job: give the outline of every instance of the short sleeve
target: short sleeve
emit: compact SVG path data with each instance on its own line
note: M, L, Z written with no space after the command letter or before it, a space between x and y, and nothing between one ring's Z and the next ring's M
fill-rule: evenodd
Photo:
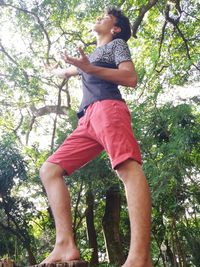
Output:
M132 61L131 56L131 54L128 46L126 42L122 39L114 39L113 42L114 56L116 65L118 66L121 62L126 61Z

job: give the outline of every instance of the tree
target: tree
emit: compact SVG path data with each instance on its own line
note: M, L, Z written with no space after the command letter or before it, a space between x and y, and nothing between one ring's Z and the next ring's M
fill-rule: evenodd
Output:
M196 265L198 258L196 252L199 242L199 238L193 239L193 245L185 240L192 240L188 237L191 233L190 226L197 234L200 222L197 216L199 208L198 198L199 190L199 182L197 178L199 174L199 147L196 145L199 144L199 127L197 123L199 116L191 105L185 104L175 105L167 104L159 108L149 108L145 116L141 120L141 114L134 115L136 127L140 131L139 135L141 139L144 156L144 167L148 177L151 186L153 201L153 223L152 228L154 241L159 248L164 243L167 249L167 256L172 265L177 266L187 266L191 261ZM193 250L189 256L188 252L193 246ZM139 120L142 126L138 127L137 123ZM136 111L141 113L141 108ZM157 262L160 261L158 256ZM193 221L192 225L189 224Z
M42 188L38 186L38 170L41 164L74 128L77 122L76 113L79 100L80 80L62 81L43 73L43 61L51 63L59 61L59 52L65 48L72 55L77 55L76 48L80 42L88 54L94 49L94 38L89 29L91 21L102 12L105 6L114 5L121 7L130 18L133 36L129 44L138 75L138 86L135 92L127 88L123 89L123 95L129 104L132 114L134 131L140 143L144 161L144 167L152 190L153 204L153 256L156 266L166 266L166 259L161 249L161 244L165 244L168 263L181 266L192 265L198 266L199 232L199 219L197 215L199 208L199 184L198 179L199 155L199 131L198 126L199 116L195 102L178 105L172 104L164 105L159 102L159 96L169 88L199 81L199 2L194 0L162 0L104 1L98 2L92 1L46 0L38 1L0 0L0 19L1 24L0 41L0 113L0 136L13 135L17 138L15 145L9 151L9 159L7 163L1 159L3 171L15 154L18 161L16 166L23 169L23 157L17 152L12 155L11 151L17 146L26 153L27 164L25 170L30 182L24 182L24 187L37 187L37 193L31 193L35 199L41 199L44 195ZM71 202L74 209L74 224L77 240L83 249L82 254L86 257L97 257L96 247L95 254L86 255L88 247L98 245L99 261L105 261L105 246L103 238L101 222L104 214L104 222L110 220L107 211L112 201L119 204L113 207L112 213L118 215L114 225L121 229L121 241L123 245L123 254L127 253L129 242L129 229L128 216L124 201L125 196L122 189L121 193L122 203L118 200L119 195L111 189L117 183L104 153L99 159L70 178L66 178L74 195ZM4 188L8 188L8 203L12 203L13 207L9 206L9 215L15 209L19 212L21 221L15 219L10 226L14 229L14 222L19 226L19 231L27 231L29 238L28 242L34 251L34 255L38 262L50 247L51 240L54 238L53 223L50 210L45 205L42 211L35 208L36 214L31 213L33 206L32 201L19 196L20 190L13 179L16 169L11 169L13 173L7 181L2 178ZM6 232L8 251L13 251L16 234ZM38 249L42 252L38 256L33 243L37 244ZM111 250L107 251L114 260L115 255ZM91 231L86 238L86 228ZM5 206L1 203L3 216ZM14 190L17 196L9 195ZM87 215L88 225L84 223ZM114 245L107 239L108 245ZM20 249L22 257L25 253ZM198 103L198 96L194 99ZM44 231L50 233L45 236ZM64 66L61 61L59 66ZM119 223L119 211L121 207ZM89 242L93 240L93 245Z
M0 207L0 211L2 215L0 223L0 227L4 233L8 231L8 237L11 234L16 237L23 246L27 251L29 258L29 264L35 264L36 262L32 248L33 244L33 236L31 236L29 222L33 214L27 211L33 208L30 202L28 202L22 197L17 197L14 192L15 188L27 178L26 167L25 163L19 151L16 149L14 139L13 141L12 136L8 136L8 137L1 140L0 149L0 166L1 164L0 173L0 194L1 198ZM8 254L14 255L14 251L7 250ZM9 239L7 245L14 238ZM4 249L4 254L6 251Z

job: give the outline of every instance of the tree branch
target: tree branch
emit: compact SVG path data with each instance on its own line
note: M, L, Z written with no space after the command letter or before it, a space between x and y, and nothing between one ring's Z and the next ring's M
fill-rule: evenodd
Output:
M165 21L162 28L162 33L160 41L159 52L159 57L160 59L162 46L164 40L165 30L167 25L167 21Z
M17 66L19 66L18 62L12 57L11 57L7 51L5 49L1 42L1 39L0 41L0 51L4 53L10 61L16 65Z
M17 132L18 130L21 126L24 118L20 110L20 113L21 117L19 122L15 129L13 129L14 132L17 137Z
M137 32L140 25L145 15L158 1L159 0L149 0L147 4L143 6L139 9L139 14L132 27L132 34L134 38L137 38Z
M81 195L83 188L83 179L81 179L80 190L79 188L78 194L75 205L74 210L74 214L73 219L74 217L73 224L73 228L76 234L77 227L78 211L78 207L81 200Z
M53 152L54 144L55 135L56 131L57 121L58 112L61 106L61 95L62 87L64 86L65 80L63 80L63 82L59 88L58 97L56 109L56 115L54 121L53 130L51 142L51 149Z
M177 19L172 18L169 14L170 10L170 6L168 4L166 7L165 14L166 20L170 22L178 32L183 41L185 46L188 59L191 60L190 50L188 44L188 40L184 35L182 31L180 29L178 25L180 18L179 16ZM200 69L197 65L193 63L192 65L198 70L200 70Z
M28 14L32 15L36 20L45 36L47 41L48 46L47 51L47 57L48 59L49 55L51 45L51 41L49 37L48 33L45 28L42 22L37 14L32 11L27 10L19 7L17 7L11 4L7 4L3 1L1 0L0 2L0 6L10 7L22 12Z
M29 77L27 73L24 69L22 69L18 62L10 55L9 54L4 47L1 42L1 39L0 42L0 52L1 50L12 63L13 63L22 71L27 82L28 84L29 82Z
M157 73L161 73L163 69L169 67L165 65L160 68L162 69L158 70L156 69L158 64L158 61L161 55L161 51L163 42L164 40L165 30L167 25L167 21L165 21L162 28L162 32L160 41L159 52L158 58L155 65L155 68L154 68Z
M31 119L30 126L29 124L29 129L26 134L26 145L28 145L29 137L31 131L33 127L33 125L35 122L36 116L33 115Z
M59 106L59 107L56 105L47 105L41 108L35 108L35 106L31 106L30 108L33 113L35 117L39 117L50 114L51 113L56 113L61 115L65 115L67 114L67 110L70 108L66 106Z

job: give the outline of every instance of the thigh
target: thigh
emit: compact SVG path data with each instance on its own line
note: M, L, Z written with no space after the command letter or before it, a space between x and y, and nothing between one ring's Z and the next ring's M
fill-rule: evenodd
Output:
M57 150L54 154L47 159L47 161L56 164L60 165L65 171L68 175L69 175L96 157L103 149L103 147L87 133L87 128L83 125L80 122L79 125L76 129L64 142Z
M110 100L106 100L104 101L100 101L98 111L93 113L94 114L92 118L94 128L99 139L99 141L107 152L111 160L112 167L115 169L118 165L122 163L128 159L132 159L136 161L141 164L141 156L139 147L134 135L131 124L131 116L126 104L122 101Z

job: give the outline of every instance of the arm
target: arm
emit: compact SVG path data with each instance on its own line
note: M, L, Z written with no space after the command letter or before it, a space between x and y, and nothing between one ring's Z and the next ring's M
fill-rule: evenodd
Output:
M71 66L65 69L59 68L58 69L58 64L56 64L56 65L52 67L53 66L46 65L46 69L52 74L60 78L64 79L68 79L72 76L74 76L78 75L78 72L76 67L75 66Z
M79 68L83 71L87 73L117 84L125 86L134 87L136 86L137 82L137 76L133 63L130 61L125 61L120 63L117 69L106 68L92 65L87 58L82 49L79 49L80 54L80 58L75 58L67 56L66 53L64 58L65 62L73 65Z
M106 80L117 84L120 85L131 87L135 87L137 84L137 75L133 64L131 61L127 61L119 64L118 69L114 69L101 67L95 66L90 64L86 69L86 73L94 75Z

